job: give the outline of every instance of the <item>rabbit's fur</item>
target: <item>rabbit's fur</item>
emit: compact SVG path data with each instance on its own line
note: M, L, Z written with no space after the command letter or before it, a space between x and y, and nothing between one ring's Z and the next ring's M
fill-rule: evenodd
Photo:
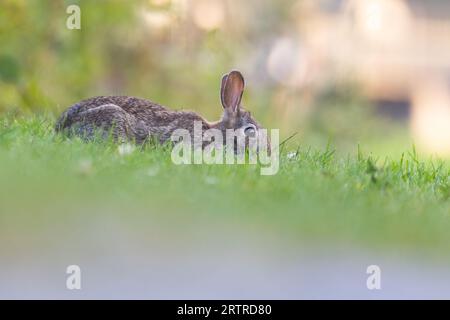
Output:
M169 140L173 131L177 129L187 129L193 137L194 121L201 121L203 130L214 128L221 130L225 138L225 129L249 128L256 131L262 127L252 118L249 112L244 110L240 104L245 85L243 75L238 71L232 71L222 77L220 96L223 107L223 115L220 121L211 123L195 113L188 111L173 111L148 100L125 96L103 96L91 98L77 103L69 108L61 115L56 124L56 131L77 135L87 140L92 139L99 130L105 138L111 134L115 140L126 141L130 140L139 143L143 143L150 138L154 138L163 143Z

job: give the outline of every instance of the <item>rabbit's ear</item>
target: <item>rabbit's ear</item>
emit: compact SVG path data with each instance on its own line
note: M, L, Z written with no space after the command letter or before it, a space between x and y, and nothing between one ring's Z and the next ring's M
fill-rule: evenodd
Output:
M245 85L244 79L242 75L239 71L232 71L228 74L224 75L222 79L221 92L221 99L223 107L234 112L239 108L244 89Z

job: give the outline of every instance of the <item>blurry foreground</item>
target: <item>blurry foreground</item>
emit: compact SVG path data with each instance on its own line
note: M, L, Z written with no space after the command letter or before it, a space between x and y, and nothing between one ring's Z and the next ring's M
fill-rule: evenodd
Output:
M170 161L170 151L151 144L144 149L121 148L111 143L86 143L55 135L52 130L53 119L37 118L33 120L5 120L0 125L0 250L0 297L5 298L264 298L336 298L449 297L450 280L444 271L450 263L448 252L450 242L448 213L450 209L450 169L441 161L422 160L411 149L398 161L378 161L359 152L345 157L335 155L333 151L287 146L282 154L280 171L277 175L262 177L257 166L186 165L177 167ZM82 291L70 291L65 288L66 266L78 264L82 271ZM366 286L366 267L375 264L382 269L382 291L369 291Z

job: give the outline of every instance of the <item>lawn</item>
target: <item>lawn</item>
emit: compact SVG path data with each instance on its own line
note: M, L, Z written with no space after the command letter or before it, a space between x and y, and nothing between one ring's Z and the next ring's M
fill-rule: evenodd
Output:
M110 218L120 222L122 227L133 231L136 236L144 235L147 228L175 228L182 235L201 238L200 225L214 232L225 225L246 232L280 237L293 241L302 241L356 243L373 247L391 246L434 249L441 252L450 248L450 169L444 160L420 158L413 148L406 147L401 159L375 159L365 147L355 145L354 152L343 157L330 146L324 150L317 150L306 145L289 142L282 147L279 173L273 176L261 176L258 167L253 165L192 165L176 166L171 161L169 149L150 144L144 148L122 148L111 142L95 142L87 143L55 134L53 130L54 117L50 116L32 116L16 118L7 116L0 119L0 241L3 247L13 248L24 243L35 243L44 239L49 243L58 236L74 235L81 230L77 226L103 225L107 229Z

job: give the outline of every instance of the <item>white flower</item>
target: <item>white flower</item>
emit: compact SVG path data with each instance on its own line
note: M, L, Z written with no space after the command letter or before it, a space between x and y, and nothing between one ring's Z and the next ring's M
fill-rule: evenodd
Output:
M131 154L135 150L135 146L134 146L130 144L122 144L118 146L118 151L119 155L124 156Z
M292 160L290 159L295 159L297 155L297 152L289 152L287 155L287 159Z

